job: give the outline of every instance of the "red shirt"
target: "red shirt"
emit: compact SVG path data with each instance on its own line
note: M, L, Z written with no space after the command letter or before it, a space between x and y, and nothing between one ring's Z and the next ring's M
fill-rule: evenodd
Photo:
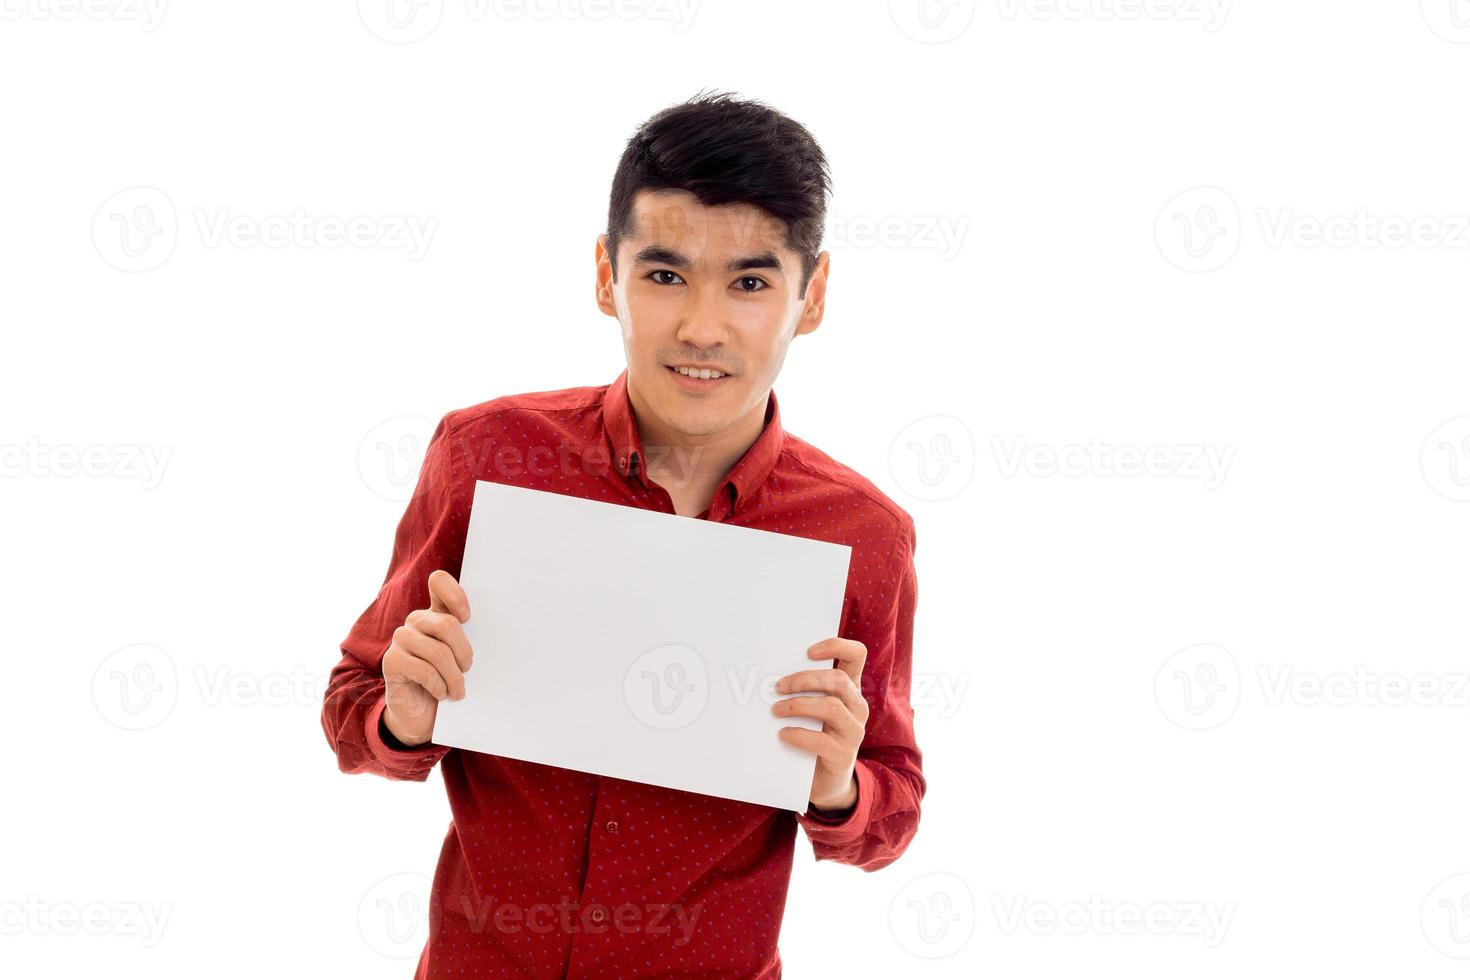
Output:
M909 699L912 627L916 600L913 520L869 481L782 429L775 393L770 394L763 432L730 472L700 518L845 544L853 548L839 635L864 642L867 653L860 689L871 709L856 765L857 803L850 813L833 817L778 809L435 745L403 750L384 741L382 657L410 610L429 607L427 577L437 568L460 574L474 480L486 480L673 513L669 493L643 475L644 456L623 373L612 384L515 395L449 413L439 422L427 449L414 496L397 527L390 565L380 592L351 628L326 691L322 723L342 771L421 781L439 763L454 816L439 857L430 897L429 936L415 977L631 978L676 975L779 979L782 966L777 947L799 823L817 857L876 871L897 859L916 832L925 785ZM606 571L617 575L616 556L609 556Z

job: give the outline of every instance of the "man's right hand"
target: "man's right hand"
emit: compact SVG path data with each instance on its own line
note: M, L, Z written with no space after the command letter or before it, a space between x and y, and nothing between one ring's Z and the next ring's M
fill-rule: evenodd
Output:
M443 698L463 699L465 691L463 672L469 669L474 655L461 627L470 617L467 596L454 577L442 569L429 575L430 609L413 610L393 635L392 642L382 659L382 671L386 687L386 706L382 716L386 728L402 743L413 747L430 741L439 703Z

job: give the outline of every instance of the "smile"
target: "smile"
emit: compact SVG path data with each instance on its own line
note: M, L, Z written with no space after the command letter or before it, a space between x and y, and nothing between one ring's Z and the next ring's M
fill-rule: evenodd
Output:
M664 365L680 388L690 391L706 391L721 385L733 376L714 369Z

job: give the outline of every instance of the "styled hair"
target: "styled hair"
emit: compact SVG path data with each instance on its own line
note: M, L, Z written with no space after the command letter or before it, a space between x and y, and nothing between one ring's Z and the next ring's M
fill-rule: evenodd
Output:
M802 258L800 293L803 297L819 254L831 181L827 160L813 136L799 123L758 101L739 98L730 93L700 93L686 102L666 108L645 121L628 141L613 178L606 235L614 282L618 243L631 232L633 200L638 191L671 189L690 192L705 206L743 203L755 206L781 222L786 230L786 245Z

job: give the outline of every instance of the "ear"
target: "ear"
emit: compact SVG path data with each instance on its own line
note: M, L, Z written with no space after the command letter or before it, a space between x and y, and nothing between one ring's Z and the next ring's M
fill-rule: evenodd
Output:
M595 297L599 309L607 315L616 318L617 312L613 294L614 285L611 257L606 247L607 235L602 234L597 237L595 248Z
M830 268L830 253L824 250L819 255L806 291L803 309L794 335L807 334L817 329L824 317L826 291Z

